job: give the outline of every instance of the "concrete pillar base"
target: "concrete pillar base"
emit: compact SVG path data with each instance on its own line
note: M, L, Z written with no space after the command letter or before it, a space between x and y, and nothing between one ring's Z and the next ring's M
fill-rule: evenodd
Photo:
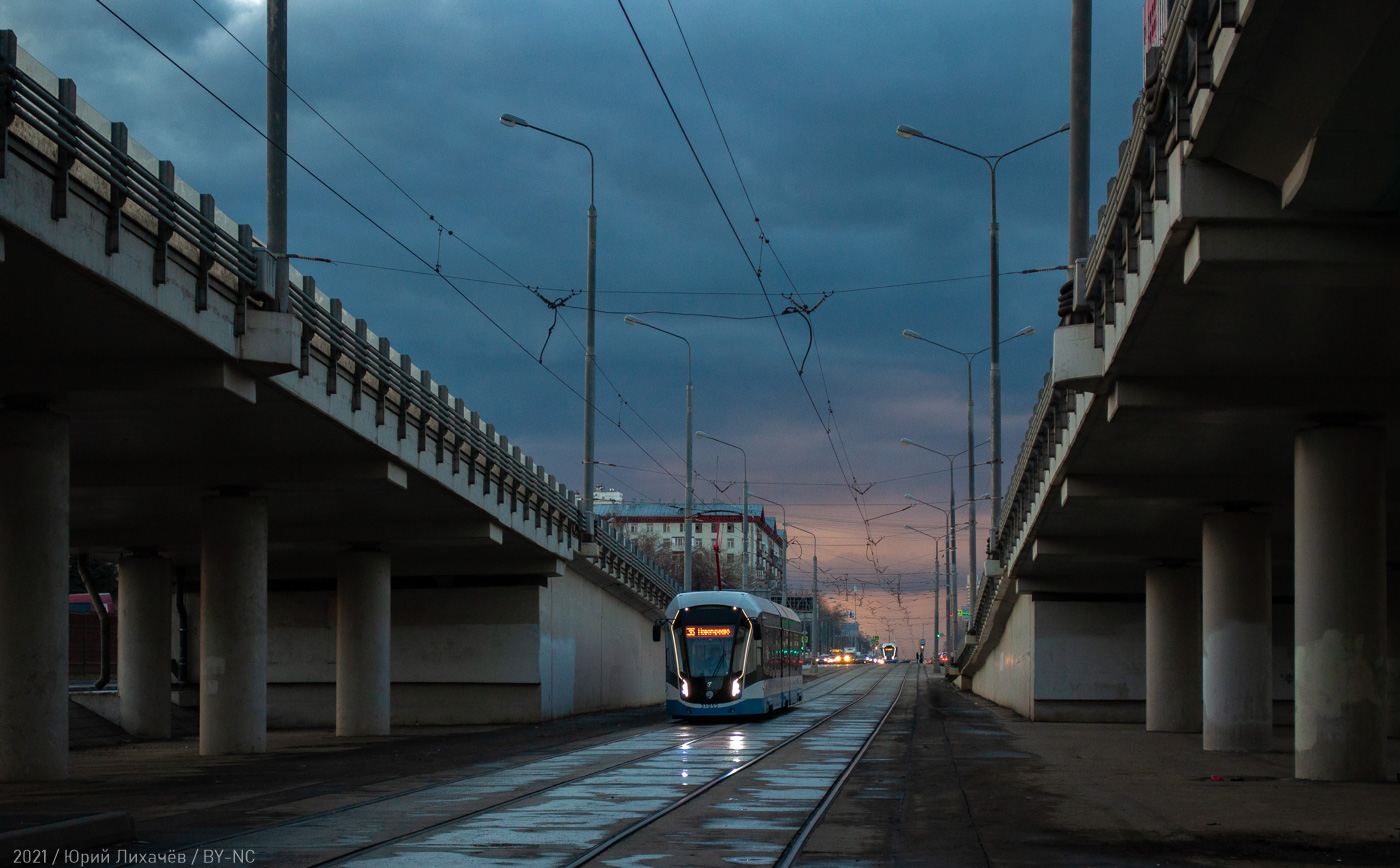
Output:
M1384 779L1386 715L1386 625L1387 615L1385 551L1384 432L1376 427L1318 427L1300 432L1295 440L1295 776L1302 779L1340 781L1375 781Z
M389 735L390 728L390 557L382 552L348 552L338 556L337 569L336 731L337 736Z
M200 589L201 661L200 684L200 755L260 753L266 750L267 577L267 504L265 498L248 496L216 496L203 499L201 519L201 585Z
M1176 567L1158 566L1146 570L1146 730L1152 731L1193 733L1202 731L1202 695L1201 634L1202 624L1201 571L1199 567Z
M1272 591L1268 516L1256 513L1232 511L1207 515L1203 523L1202 656L1203 746L1207 751L1269 751L1272 735Z
M0 782L66 779L67 773L68 735L68 609L70 449L68 419L47 412L0 410Z
M166 739L171 738L171 642L170 638L172 569L168 559L157 557L124 557L119 563L118 618L118 640L120 719L123 729L137 738Z

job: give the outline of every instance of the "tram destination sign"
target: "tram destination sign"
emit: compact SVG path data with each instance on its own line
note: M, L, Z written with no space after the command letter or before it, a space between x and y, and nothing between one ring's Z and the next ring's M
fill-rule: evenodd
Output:
M687 626L685 629L685 634L687 638L729 638L733 636L734 628L731 626Z

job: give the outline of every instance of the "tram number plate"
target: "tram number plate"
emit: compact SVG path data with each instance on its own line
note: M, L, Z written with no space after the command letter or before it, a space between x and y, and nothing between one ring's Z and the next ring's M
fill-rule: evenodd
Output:
M688 626L684 629L686 638L729 638L733 636L733 626Z

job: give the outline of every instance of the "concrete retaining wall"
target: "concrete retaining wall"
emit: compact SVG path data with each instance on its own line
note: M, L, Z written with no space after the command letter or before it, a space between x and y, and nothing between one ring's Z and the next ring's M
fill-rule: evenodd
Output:
M1039 599L1024 595L1018 597L1003 630L990 648L984 665L971 675L971 688L975 693L1037 721L1145 723L1145 603L1132 601ZM1274 666L1274 724L1286 726L1293 723L1293 603L1282 599L1274 604L1273 626Z
M662 647L651 641L651 619L570 570L545 585L449 589L395 589L392 593L391 636L391 721L393 725L436 725L529 722L587 712L660 703L664 699ZM335 723L336 598L333 591L277 591L274 586L268 597L268 728L330 727ZM200 672L198 618L190 617L190 671L193 678ZM186 594L187 609L198 613L198 594Z
M989 649L984 666L975 673L972 679L972 690L977 694L1009 708L1026 717L1032 717L1032 687L1034 683L1034 660L1032 652L1035 640L1034 603L1030 596L1020 596L1016 600L1005 626L994 646Z

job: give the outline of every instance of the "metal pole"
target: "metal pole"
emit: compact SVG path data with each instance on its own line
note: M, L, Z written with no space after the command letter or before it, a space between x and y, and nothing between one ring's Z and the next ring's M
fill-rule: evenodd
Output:
M935 548L935 556L934 560L935 568L935 640L934 655L937 660L940 650L939 634L938 615L942 609L942 598L941 591L942 573L938 557L937 545ZM946 556L946 544L945 546L945 558Z
M976 571L977 507L975 488L975 478L974 419L971 357L967 357L968 396L968 501L969 519L968 542L968 564L969 578ZM950 625L950 652L956 645L957 635L951 628L955 624L960 624L960 620L957 616L958 606L958 589L956 572L949 577L952 587L951 593L952 613L956 620ZM954 567L956 567L956 534L953 528L953 515L949 515L950 536L953 540L954 550Z
M1092 0L1071 0L1071 38L1069 184L1068 259L1071 269L1077 260L1088 256L1089 186L1090 78L1091 68Z
M786 521L784 508L784 522L782 569L780 578L781 584L780 596L782 606L788 606L787 579L787 565L786 550L787 538L789 534L789 527Z
M596 360L595 356L596 272L596 239L597 211L591 200L588 212L588 237L586 299L587 304L586 327L584 454L583 531L585 540L592 542L594 537L594 486L595 424L595 378ZM592 155L590 149L590 184L592 192Z
M266 208L267 212L267 248L272 253L282 255L287 252L287 149L288 145L287 102L287 0L267 0L267 49L266 106L268 142L266 152L267 174Z
M693 385L691 375L691 354L689 342L687 342L686 431L687 450L686 455L686 495L684 541L683 590L687 592L693 591L693 517L694 513L693 462L693 443L694 439L693 412Z
M749 593L748 546L748 525L749 489L747 479L746 452L740 449L743 456L744 482L743 512L741 525L742 541L742 555L741 589Z
M992 477L991 528L995 528L1000 515L1001 505L1001 386L999 355L999 232L997 218L996 191L996 163L991 165L990 282L991 334L990 356L992 445ZM969 589L976 580L980 558L974 540L969 553Z

